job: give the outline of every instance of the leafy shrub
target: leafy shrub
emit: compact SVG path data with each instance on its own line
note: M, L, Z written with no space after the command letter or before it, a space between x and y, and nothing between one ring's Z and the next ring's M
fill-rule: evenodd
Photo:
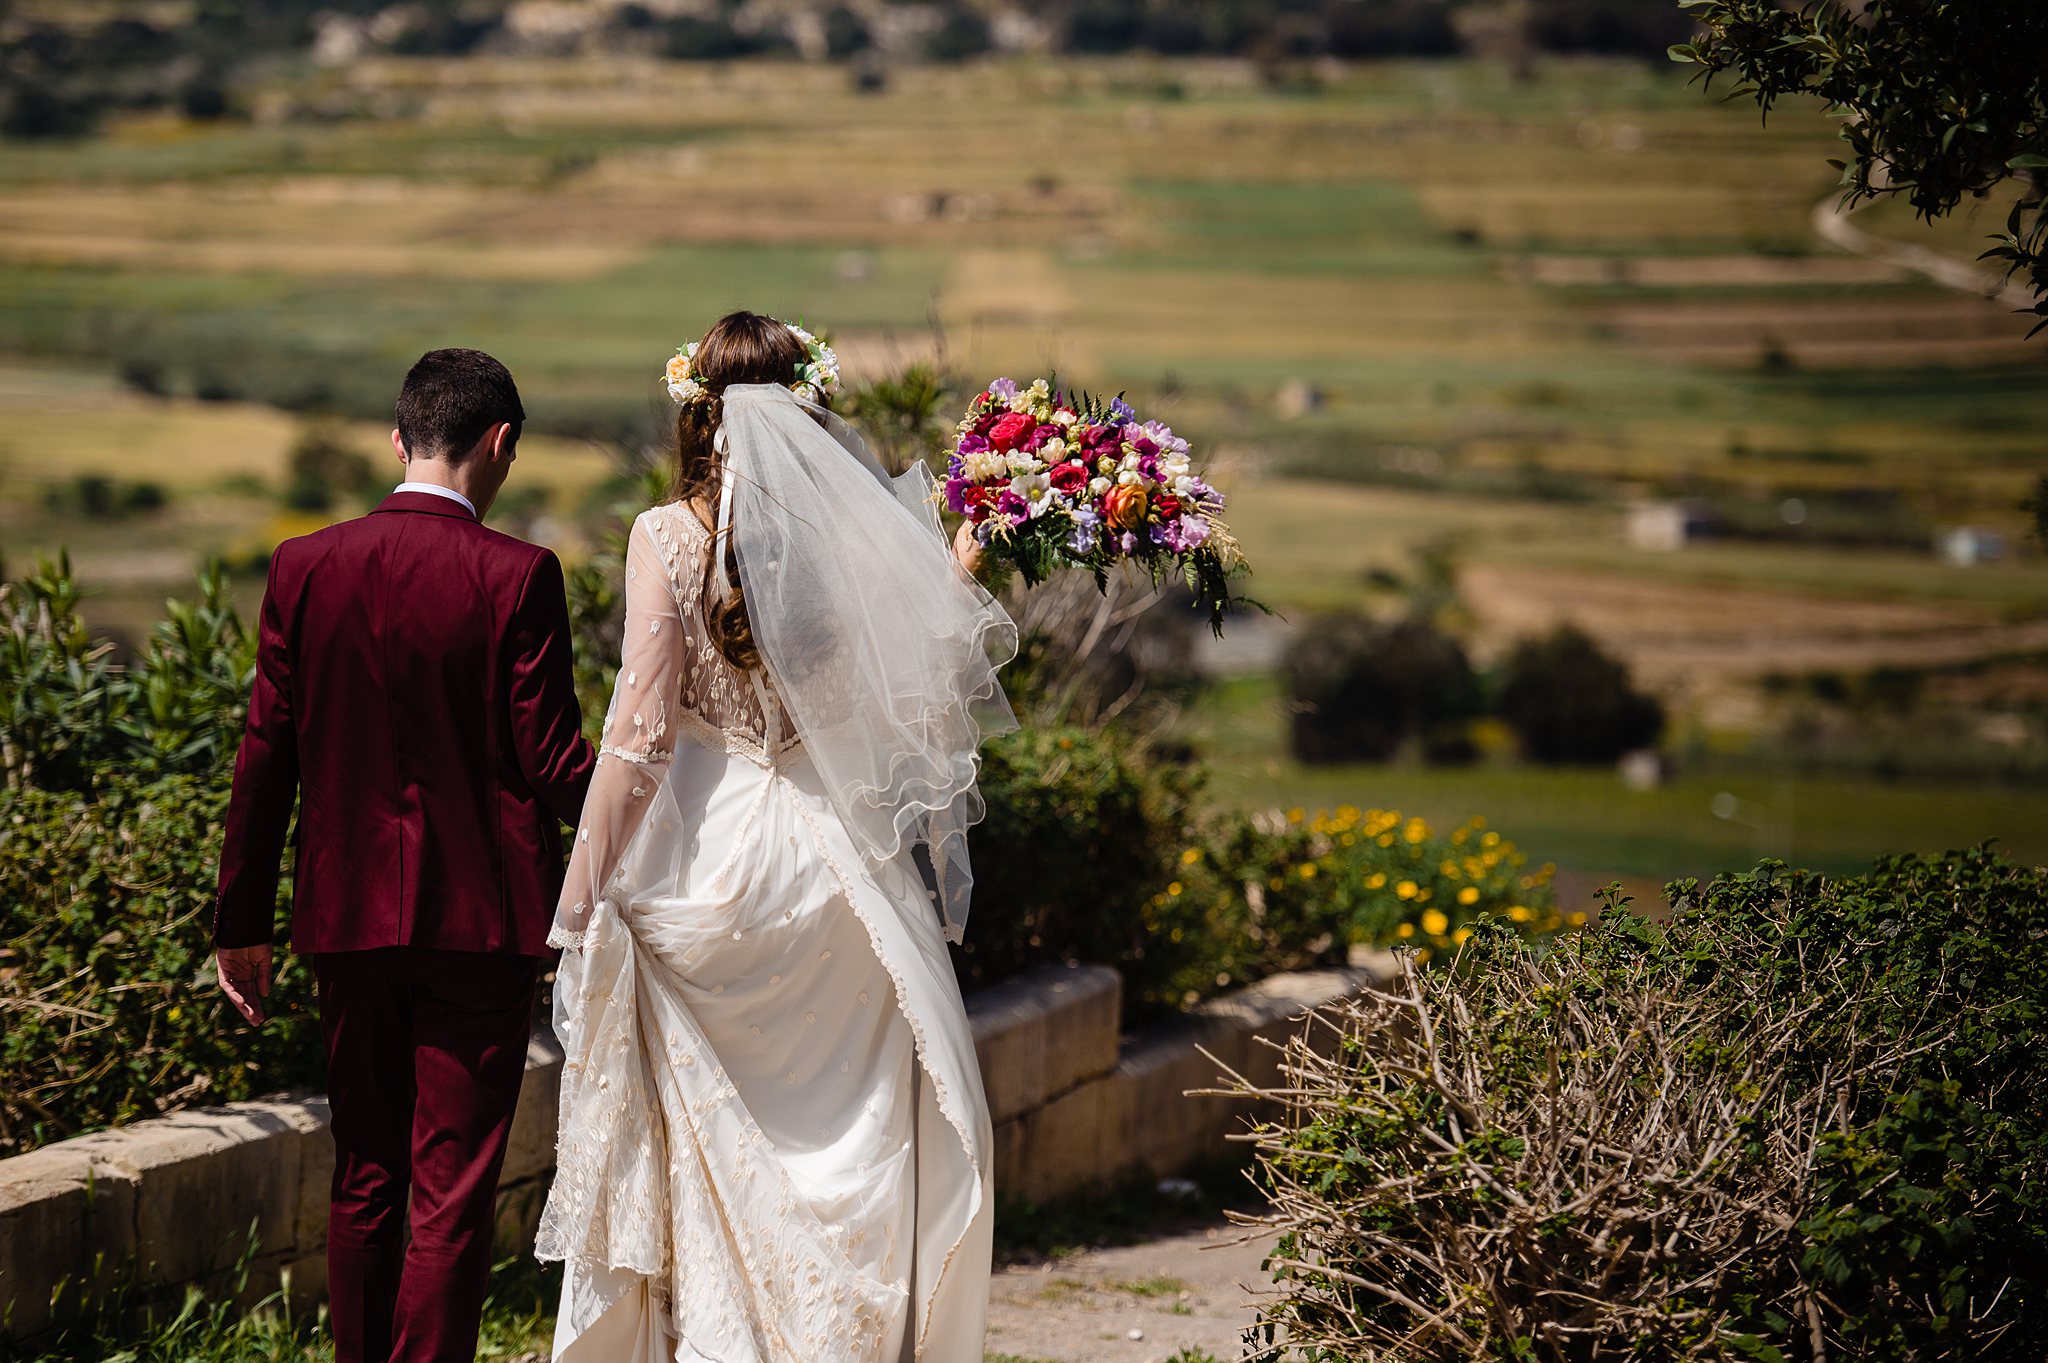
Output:
M254 662L254 636L243 628L225 575L216 565L201 575L199 599L171 604L138 658L126 668L111 664L109 645L93 637L77 611L82 593L71 576L67 558L42 562L24 579L0 586L0 786L34 785L52 791L89 790L112 771L142 778L184 774L224 774L238 744Z
M1451 6L1442 0L1384 0L1380 3L1347 5L1331 19L1329 40L1333 55L1350 58L1413 56L1438 57L1456 55L1461 45L1451 18Z
M209 931L214 873L227 794L220 781L183 776L153 780L107 774L92 793L20 788L0 792L0 1154L191 1103L228 1101L317 1079L321 1053L308 973L296 957L282 956L272 998L273 1021L259 1031L241 1026L214 981Z
M102 106L98 99L65 92L34 78L18 78L0 85L0 137L28 140L79 137L91 132L97 124Z
M941 23L925 40L925 54L928 60L941 63L958 62L983 55L991 49L993 40L988 20L975 10L958 6L948 6Z
M990 983L1042 964L1076 959L1115 966L1125 974L1127 1008L1135 1013L1158 1001L1154 977L1173 971L1173 947L1191 937L1183 925L1147 920L1138 911L1165 885L1196 836L1194 800L1200 781L1184 768L1150 761L1115 733L1075 728L1023 729L993 742L984 750L980 788L988 813L971 837L976 887L971 930L954 960L965 988Z
M302 430L287 455L288 475L283 501L292 510L320 512L329 510L340 495L361 493L371 485L374 475L370 460L334 429L317 425Z
M1860 1363L2036 1357L2048 1331L2048 1036L2048 871L2022 869L1984 851L1884 861L1867 877L1833 880L1768 863L1756 873L1672 886L1675 919L1661 928L1622 910L1534 955L1502 930L1480 930L1448 970L1408 970L1386 992L1320 1014L1321 1045L1294 1045L1275 1099L1284 1116L1260 1135L1259 1172L1284 1235L1271 1262L1281 1292L1254 1336L1319 1361L1385 1356L1414 1360L1856 1359Z
M1546 637L1521 641L1501 662L1497 679L1497 708L1500 716L1520 739L1525 755L1539 763L1611 763L1627 751L1654 745L1664 726L1664 713L1658 701L1635 690L1624 664L1608 655L1584 632L1567 624Z
M1693 24L1675 5L1628 0L1535 0L1530 12L1529 33L1538 46L1552 52L1593 53L1663 59L1669 47L1691 36Z
M150 481L123 483L99 474L79 474L65 484L54 485L46 490L44 499L47 509L60 514L72 514L91 519L108 519L134 514L145 514L162 509L168 503L168 495L161 484Z
M1425 620L1412 617L1384 623L1361 615L1336 615L1309 620L1288 649L1282 664L1293 708L1291 747L1298 760L1310 763L1389 760L1409 745L1418 745L1428 757L1456 760L1472 755L1465 727L1479 712L1480 693L1476 674L1458 641Z

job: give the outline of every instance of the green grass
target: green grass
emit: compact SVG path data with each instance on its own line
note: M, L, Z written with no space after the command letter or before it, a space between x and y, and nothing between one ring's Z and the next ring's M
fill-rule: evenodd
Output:
M22 1358L22 1363L331 1363L334 1354L324 1306L314 1313L294 1313L276 1293L248 1307L237 1303L238 1290L212 1296L193 1288L177 1303L149 1308L132 1320L115 1311L110 1319L76 1329ZM561 1271L522 1257L495 1266L476 1353L478 1363L497 1363L549 1354Z
M1246 678L1216 688L1188 714L1185 725L1212 767L1212 799L1227 806L1328 808L1343 804L1392 809L1444 826L1479 813L1532 858L1581 871L1665 880L1745 868L1767 856L1835 874L1866 870L1877 856L1898 852L1940 852L1996 838L2007 853L2030 862L2048 861L2048 790L1787 775L1684 775L1653 791L1630 791L1611 770L1482 765L1459 768L1389 765L1306 766L1287 757L1280 696L1270 678ZM1723 792L1737 796L1739 823L1716 818L1711 804Z

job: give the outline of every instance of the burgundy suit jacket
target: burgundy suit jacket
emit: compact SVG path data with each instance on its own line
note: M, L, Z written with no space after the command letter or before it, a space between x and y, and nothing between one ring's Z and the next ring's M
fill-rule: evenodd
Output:
M259 629L257 669L226 822L214 938L217 947L245 947L273 941L277 879L296 794L300 800L291 942L299 952L339 952L399 946L543 956L563 876L561 824L576 824L596 758L579 731L563 573L552 552L483 527L457 502L427 493L396 493L367 515L279 545L271 560Z

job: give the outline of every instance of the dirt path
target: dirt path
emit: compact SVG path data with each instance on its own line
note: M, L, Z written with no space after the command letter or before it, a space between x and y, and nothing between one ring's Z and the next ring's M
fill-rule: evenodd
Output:
M1253 1321L1252 1292L1269 1281L1259 1264L1272 1245L1269 1238L1246 1241L1242 1230L1220 1223L1135 1246L1089 1251L1053 1263L1000 1267L993 1281L987 1346L989 1363L1160 1363L1184 1349L1200 1349L1226 1362L1242 1356L1241 1331Z
M1963 261L1921 245L1884 240L1850 222L1854 209L1844 205L1839 195L1832 194L1814 207L1810 220L1817 235L1827 243L1866 260L1916 273L1948 289L2005 304L2016 310L2030 309L2036 300L2028 289L2004 276L1999 268L1981 261Z

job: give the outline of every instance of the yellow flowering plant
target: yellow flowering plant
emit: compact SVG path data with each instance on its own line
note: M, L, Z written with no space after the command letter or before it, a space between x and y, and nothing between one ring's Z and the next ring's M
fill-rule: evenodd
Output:
M1264 856L1242 858L1240 868L1250 876L1246 893L1265 902L1266 914L1307 930L1307 941L1333 933L1345 943L1410 946L1426 954L1456 950L1479 919L1498 919L1526 938L1541 938L1572 924L1558 910L1551 884L1554 865L1531 866L1526 854L1476 816L1444 831L1398 811L1344 806L1326 811L1287 810L1264 817Z

